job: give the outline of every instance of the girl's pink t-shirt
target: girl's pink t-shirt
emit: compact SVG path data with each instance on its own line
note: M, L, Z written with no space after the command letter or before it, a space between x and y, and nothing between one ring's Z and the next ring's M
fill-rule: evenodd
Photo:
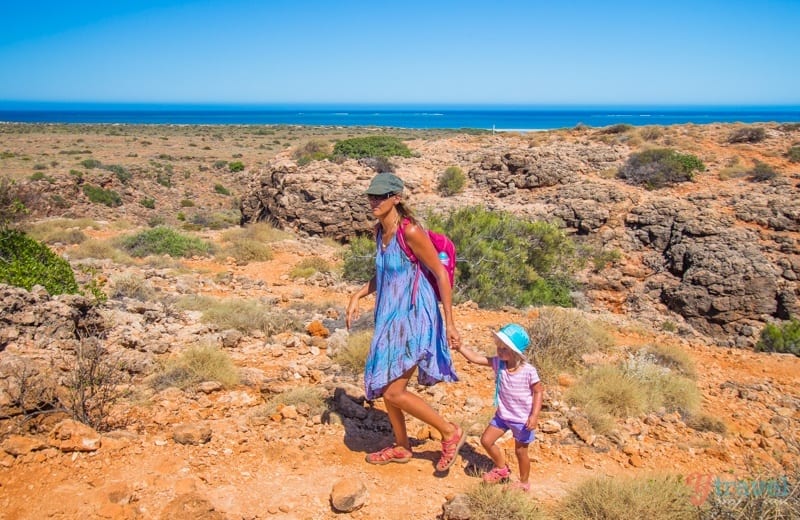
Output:
M511 373L506 369L500 370L500 360L496 356L490 358L491 365L497 376L499 371L498 407L497 414L502 419L510 422L525 423L531 412L533 401L531 386L541 380L538 373L530 363L523 362L517 370Z

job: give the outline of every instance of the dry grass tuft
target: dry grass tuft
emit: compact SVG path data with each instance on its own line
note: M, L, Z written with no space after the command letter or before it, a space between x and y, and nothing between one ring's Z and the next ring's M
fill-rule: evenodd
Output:
M595 478L585 481L567 495L562 501L556 512L556 518L560 520L605 520L629 518L634 519L663 520L683 520L699 518L697 509L690 502L691 490L678 476L659 476L648 478L619 478L613 479L605 477Z
M227 388L236 385L239 381L238 371L227 354L212 345L202 344L189 349L176 358L167 362L151 379L150 383L155 389L160 390L170 387L175 387L184 389L205 381L217 381Z
M177 303L178 308L201 311L203 313L202 320L208 323L214 323L220 330L235 329L244 332L259 330L269 335L292 330L300 330L300 325L294 317L280 310L252 300L224 299L217 299L209 297L189 296L180 299Z
M367 356L370 348L373 330L364 330L352 334L348 337L346 345L335 354L334 361L353 374L361 374L364 370Z
M598 323L589 321L580 310L555 308L542 308L537 319L530 325L528 331L532 341L528 351L530 359L545 382L554 380L560 372L576 372L582 365L582 356L587 353L610 348L613 344L613 339Z
M548 518L539 508L529 494L507 488L506 486L481 484L467 491L466 495L472 520L493 520L497 519L508 520L536 520Z

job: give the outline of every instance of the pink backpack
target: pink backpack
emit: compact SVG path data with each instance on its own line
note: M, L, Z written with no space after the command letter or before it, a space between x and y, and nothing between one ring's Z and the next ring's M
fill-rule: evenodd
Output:
M438 253L439 259L443 264L447 272L451 286L454 287L454 281L456 257L456 251L455 246L451 239L445 235L428 230L425 230ZM397 235L399 245L401 249L407 256L411 262L416 264L417 268L412 293L412 302L416 302L416 294L418 286L420 271L424 271L426 277L432 286L438 301L441 301L437 280L434 274L421 264L409 247L407 246L404 235L404 228L410 221L405 217L398 228Z

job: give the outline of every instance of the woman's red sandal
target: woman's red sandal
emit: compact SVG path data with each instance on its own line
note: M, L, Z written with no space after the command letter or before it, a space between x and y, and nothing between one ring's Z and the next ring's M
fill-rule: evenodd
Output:
M387 447L377 452L367 454L365 459L367 463L381 465L391 463L406 463L411 460L413 456L412 452L400 446L394 446Z
M448 470L456 460L458 452L463 445L466 439L466 432L459 426L454 424L455 430L454 434L448 439L442 441L442 453L440 458L436 465L437 471L443 472Z

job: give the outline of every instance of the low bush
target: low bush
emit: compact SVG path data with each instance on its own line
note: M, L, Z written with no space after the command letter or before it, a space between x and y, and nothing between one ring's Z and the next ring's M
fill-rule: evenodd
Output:
M264 242L243 238L234 241L224 246L219 256L222 258L231 257L235 259L238 264L243 265L252 262L258 262L272 260L273 254L271 248Z
M353 239L343 253L343 271L342 275L345 280L356 282L368 282L375 274L375 266L376 244L374 238L360 236Z
M660 138L663 134L662 128L655 126L647 126L639 129L639 134L642 139L646 141L654 141Z
M351 158L376 157L412 157L411 151L398 137L384 136L368 136L348 139L337 142L334 147L333 154L340 156Z
M444 196L452 196L462 192L466 182L466 178L461 168L457 166L450 166L443 172L439 178L437 188L439 193Z
M613 344L613 338L600 325L587 319L581 311L571 309L547 308L540 309L538 318L533 321L528 328L531 344L528 351L532 364L536 367L545 383L553 380L561 373L566 372L575 373L582 364L582 355L610 348Z
M586 480L571 491L561 501L554 517L560 520L606 520L626 518L656 520L683 520L697 518L698 514L697 510L691 502L692 491L679 476L654 476L641 478L599 477Z
M148 197L144 197L140 200L140 204L144 207L148 209L155 209L155 199L153 198Z
M112 298L119 298L126 297L141 301L148 301L154 297L155 291L148 281L140 276L129 274L117 276L112 281L112 289L109 295Z
M264 243L270 243L291 238L291 234L285 231L278 229L266 222L255 222L242 227L225 231L222 236L225 241L230 242L234 242L238 240L251 240Z
M769 165L760 161L755 161L754 167L747 172L750 180L754 182L765 182L778 177L778 173Z
M127 264L132 263L132 259L126 254L119 250L114 244L109 241L91 239L83 242L76 248L70 251L70 257L73 259L84 259L88 258L101 259L110 259L116 263Z
M302 278L307 278L317 273L330 273L332 270L331 264L324 259L319 257L312 257L301 260L291 271L289 276L293 279Z
M756 345L756 351L763 352L791 353L800 357L800 320L791 316L789 320L778 325L770 323L763 328L760 334L759 340Z
M294 316L288 313L253 300L224 299L220 300L208 297L185 297L178 301L179 308L202 311L202 321L215 324L220 330L235 329L245 333L258 330L270 335L285 331L296 331L301 330L300 324Z
M25 204L25 198L18 184L7 176L0 176L0 228L4 227L10 222L17 220L28 211Z
M790 148L786 153L786 156L790 162L795 163L800 162L800 146L796 145Z
M601 128L598 132L601 134L608 134L612 135L615 134L619 134L627 132L633 129L633 125L621 123Z
M692 414L685 420L687 426L695 430L703 432L711 432L724 435L727 431L727 427L722 419L703 413L698 413Z
M237 210L228 210L211 213L196 213L191 218L191 223L195 229L205 228L210 229L223 229L237 226L241 220L241 213Z
M762 141L766 138L766 132L764 128L758 127L744 127L746 128L741 128L734 131L729 134L727 141L732 144L741 143L756 143Z
M136 257L144 257L150 255L161 255L165 254L175 257L190 257L196 255L207 255L211 250L211 245L197 238L181 234L170 228L162 226L145 230L134 235L123 238L121 242L122 248L130 255Z
M217 381L227 388L239 383L239 373L230 358L226 353L211 345L199 345L191 347L179 356L165 363L152 377L150 381L151 386L157 390L173 387L185 389L205 381Z
M451 214L445 219L433 215L429 220L430 227L447 235L453 240L457 251L455 293L456 299L469 299L487 308L497 308L507 305L522 307L533 305L572 306L571 291L576 284L574 276L578 261L575 245L563 230L554 224L540 221L531 222L507 212L489 211L479 207L466 207Z
M0 282L29 290L36 285L41 285L52 295L67 293L78 293L78 287L74 274L68 262L64 259L57 255L44 244L35 240L18 230L10 229L0 229Z
M694 362L685 350L675 345L646 345L642 350L644 355L651 356L654 363L660 366L692 379L696 378L696 368Z
M82 187L83 192L91 202L96 203L103 204L110 207L117 207L122 205L122 200L119 194L113 190L106 190L100 187L89 184L84 184Z
M655 189L678 183L692 180L695 171L705 171L706 167L702 161L694 155L686 154L681 154L671 149L663 148L647 150L631 155L619 171L619 177L634 185L641 185L651 189Z
M240 172L244 170L245 168L244 164L240 161L233 161L228 164L229 171L232 172Z
M84 160L80 163L84 168L88 169L92 169L101 167L102 165L101 161L94 159L89 158Z
M362 374L365 368L366 360L370 347L373 334L373 330L364 330L348 335L347 342L334 356L334 361L351 373L357 375Z
M293 156L299 166L305 165L313 161L318 161L327 159L329 157L331 148L330 144L326 142L318 140L311 140L299 147L294 151Z
M113 428L110 415L111 409L118 400L125 396L125 384L129 378L125 365L117 357L112 355L95 337L82 338L74 352L75 357L64 378L64 385L66 389L65 404L73 419L90 426L99 431L106 431Z
M127 183L132 177L132 174L124 167L120 165L105 165L101 168L113 172L117 177L123 184Z
M218 183L214 185L214 192L223 195L228 196L232 193L231 192L221 184Z
M265 415L270 416L279 412L282 407L289 406L293 406L301 413L306 416L311 417L318 415L322 415L327 409L326 397L324 391L319 387L295 387L269 397L263 407L255 413L258 415Z
M528 494L500 485L492 485L481 483L468 490L465 494L469 509L471 520L543 520L551 517L545 514Z
M98 224L90 219L54 219L39 222L25 226L24 230L27 234L35 239L48 244L53 244L57 243L66 244L79 244L85 241L87 237L82 228L90 227L95 229L99 229Z

